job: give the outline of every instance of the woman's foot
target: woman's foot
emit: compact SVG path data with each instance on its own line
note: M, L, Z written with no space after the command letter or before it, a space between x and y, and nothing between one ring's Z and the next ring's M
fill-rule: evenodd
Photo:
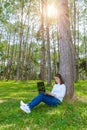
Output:
M20 106L26 106L28 104L25 104L21 99L20 104Z
M22 101L20 101L20 109L26 113L30 113L31 111L29 107L26 105L28 104L26 104Z

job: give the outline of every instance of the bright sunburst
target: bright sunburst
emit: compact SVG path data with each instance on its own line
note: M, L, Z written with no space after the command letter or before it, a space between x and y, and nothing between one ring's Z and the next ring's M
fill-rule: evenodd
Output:
M48 17L49 17L53 18L57 16L57 10L54 4L50 5L48 5Z

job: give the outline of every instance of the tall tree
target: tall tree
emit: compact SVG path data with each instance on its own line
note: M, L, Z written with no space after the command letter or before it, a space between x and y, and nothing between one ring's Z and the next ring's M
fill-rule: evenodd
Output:
M46 66L45 53L45 41L44 32L45 34L44 25L44 17L45 5L45 1L43 0L41 0L42 13L41 14L41 34L42 40L41 53L41 66L40 70L41 68L40 73L41 77L40 77L42 81L43 79L43 82L46 78Z
M47 59L48 71L47 75L48 79L47 77L48 84L51 84L51 64L50 51L50 44L49 31L49 22L48 13L46 13L46 28L47 42ZM46 12L48 12L48 0L46 3Z
M25 21L24 22L24 26L25 24L28 16L28 20L27 23L28 25L26 33L26 37L25 41L23 37L23 45L22 58L22 62L21 66L22 72L21 79L24 80L26 79L26 73L25 75L26 71L25 69L26 61L25 63L26 59L26 49L28 41L29 29L30 28L29 24L30 10L31 0L29 3L28 10L26 14Z
M77 69L78 63L77 65L78 61L77 63L76 50L76 0L74 0L74 26L73 35L74 39L73 37L74 43L73 41L74 45L74 54L75 60L74 61L75 67L74 80L75 81L79 80L78 79L78 73Z
M21 3L21 21L20 34L20 42L18 55L17 68L17 73L16 80L19 80L20 79L21 65L21 53L23 40L23 12L24 4L24 0L19 2Z
M79 18L80 20L79 13L79 4L78 2L78 6L77 17L77 25L78 31L77 35L78 41L77 50L76 48L77 51L76 56L77 54L77 58L75 59L77 59L76 64L77 64L76 68L77 74L77 79L79 79L79 46L80 42L79 44L80 40L79 37L80 39L79 34Z
M54 38L54 33L52 31L52 35L53 45L53 72L52 72L54 76L57 72L57 55L56 46L56 42ZM59 52L59 51L58 50L58 52Z
M58 16L59 32L59 44L60 60L60 64L59 66L60 72L62 75L66 85L67 90L66 93L66 99L71 98L73 96L74 92L74 54L72 41L70 29L69 15L68 6L68 0L59 0L59 7L58 5L59 11Z
M84 27L84 41L85 53L85 59L86 63L85 61L86 65L86 77L87 75L87 48L86 35L86 17L84 15L84 23L83 21ZM85 11L86 13L86 10Z

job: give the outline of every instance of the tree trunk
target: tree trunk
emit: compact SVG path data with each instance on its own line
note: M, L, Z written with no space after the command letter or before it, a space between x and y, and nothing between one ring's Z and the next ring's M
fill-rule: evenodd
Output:
M53 74L54 76L57 72L57 57L56 46L54 38L54 35L52 31L52 35L53 45Z
M78 40L78 44L76 50L76 76L78 80L79 78L79 7L78 5L77 18L78 22L77 26L78 30L77 36Z
M22 5L20 6L22 6L21 11L21 22L20 35L20 42L18 56L17 67L17 71L16 80L19 80L20 79L21 65L21 52L23 39L23 13L24 1L21 2Z
M57 68L57 73L59 70L59 64L60 60L59 49L59 34L58 29L59 31L58 20L58 16L57 19L57 36L58 48L58 55ZM57 12L57 14L58 14L58 13Z
M75 81L79 80L78 79L78 71L76 71L77 64L78 62L77 63L76 50L76 2L75 1L77 0L74 0L74 29L73 33L74 41L74 54L75 60L74 61L75 67L74 80Z
M85 59L86 71L86 75L87 77L87 49L86 36L86 17L84 17L84 42L85 54ZM87 79L87 78L86 78L86 79Z
M10 43L11 39L11 29L9 35L8 39L9 43L8 41L8 48L7 52L8 56L7 66L6 73L6 80L8 81L10 76L9 75L9 70L10 72L9 68L10 64L9 65L10 61L10 51L11 47Z
M62 76L65 82L66 88L67 88L66 95L66 97L65 95L66 99L68 99L72 98L72 97L74 93L74 54L72 41L70 29L69 15L68 6L68 0L59 0L59 13L58 17L59 25L59 46L60 58L60 62L59 69L60 73Z
M31 71L31 54L32 42L32 38L29 46L28 48L27 46L28 50L28 54L26 58L26 65L27 69L26 74L27 77L26 77L28 81L30 79Z
M7 80L11 79L11 75L12 67L12 63L14 59L14 50L15 42L16 32L16 28L14 34L13 45L10 47L11 51L10 56L8 63L7 78ZM10 39L11 39L11 38L10 37ZM12 77L13 77L13 76L12 75Z
M77 0L74 0L74 33L73 34L74 38L74 42L75 54L76 56L76 5L75 1Z
M49 85L51 84L51 65L50 52L50 45L49 32L49 22L48 15L46 12L46 30L47 40L47 59L48 71L47 75L48 77L47 78L49 79L47 80ZM48 12L48 8L47 10L48 6L48 3L46 1L46 11L47 12Z
M31 0L30 0L27 13L26 12L26 17L24 22L24 26L25 25L27 18L27 14L28 16L28 26L26 35L26 39L25 42L23 37L23 47L22 58L22 62L21 66L22 72L21 78L22 80L26 80L27 75L26 77L26 71L25 67L26 63L26 49L28 42L28 38L30 26L29 25L30 12Z
M45 44L44 31L44 8L45 10L44 0L41 0L42 9L41 20L41 26L42 40L41 53L41 66L40 75L42 81L43 79L43 82L46 78L46 66L45 53Z

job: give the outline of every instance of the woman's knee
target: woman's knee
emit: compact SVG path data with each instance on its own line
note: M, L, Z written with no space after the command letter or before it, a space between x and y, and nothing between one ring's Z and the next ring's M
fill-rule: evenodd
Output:
M41 98L45 97L44 96L43 92L42 94L41 92L38 96Z

